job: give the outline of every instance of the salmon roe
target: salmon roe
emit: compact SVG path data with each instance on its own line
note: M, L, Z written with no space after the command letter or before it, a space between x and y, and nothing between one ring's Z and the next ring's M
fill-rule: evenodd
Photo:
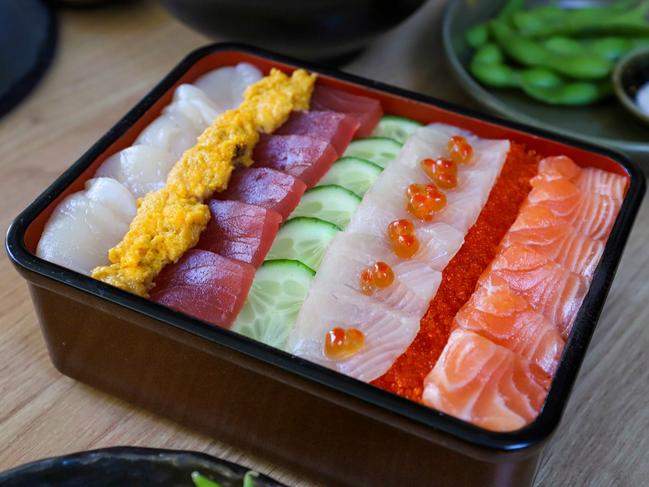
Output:
M420 330L408 349L396 360L386 374L372 382L373 385L416 401L421 401L424 379L432 369L448 340L455 315L470 297L475 288L478 278L494 258L500 241L513 223L523 202L531 189L530 180L536 173L539 157L533 152L526 151L522 145L513 143L501 172L477 221L467 234L463 246L443 271L441 284L420 324Z
M419 242L415 234L415 228L412 222L406 219L400 219L390 223L387 228L387 232L394 252L399 258L408 259L414 256L419 249Z
M435 214L443 209L446 205L446 196L432 183L430 184L410 184L407 191L407 209L412 215L421 220L426 221L431 221Z
M324 348L325 355L334 360L341 360L352 356L363 348L365 340L364 334L359 330L355 328L346 328L336 327L326 333Z
M380 261L363 270L359 277L360 287L362 292L367 295L372 295L377 288L387 288L394 282L394 274L392 268L385 262Z
M466 138L459 135L450 137L447 146L451 159L457 163L464 164L468 164L472 162L473 154L473 148Z
M451 189L457 187L457 175L458 171L456 162L452 159L439 157L441 158L432 159L428 158L421 161L421 167L429 178L441 189Z

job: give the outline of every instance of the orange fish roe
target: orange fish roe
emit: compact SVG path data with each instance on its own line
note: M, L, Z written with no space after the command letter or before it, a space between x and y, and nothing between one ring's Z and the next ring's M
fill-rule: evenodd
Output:
M521 145L513 143L502 170L477 221L467 234L463 246L443 271L441 284L425 315L422 319L418 334L405 353L399 357L386 374L371 383L376 386L416 401L421 401L424 379L433 368L449 337L454 316L474 291L478 278L495 257L498 245L518 215L519 209L531 189L530 180L536 174L539 157L536 153L528 151Z

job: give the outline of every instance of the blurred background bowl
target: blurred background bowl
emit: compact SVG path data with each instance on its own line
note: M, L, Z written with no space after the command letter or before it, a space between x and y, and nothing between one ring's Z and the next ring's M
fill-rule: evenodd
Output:
M401 0L397 1L375 0L161 0L173 15L191 27L211 37L245 42L305 59L320 60L332 60L358 51L380 35L395 27L419 8L426 0Z

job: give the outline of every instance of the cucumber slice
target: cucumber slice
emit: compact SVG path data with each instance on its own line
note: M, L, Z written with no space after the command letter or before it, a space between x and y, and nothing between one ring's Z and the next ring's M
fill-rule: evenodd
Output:
M369 161L355 157L344 157L335 162L319 183L318 186L327 185L338 185L353 192L362 198L366 191L372 186L379 175L383 171L381 167Z
M246 301L233 326L232 330L271 346L279 348L284 347L315 274L313 270L300 262L292 260L271 260L263 263L257 271Z
M299 204L290 216L290 218L299 217L312 217L321 219L334 224L341 228L345 228L361 200L359 196L349 190L337 185L325 185L315 187L305 192Z
M270 260L279 259L285 259L298 260L316 271L332 238L342 229L332 223L317 218L305 217L297 217L289 220L281 227L266 258Z
M406 139L418 128L424 125L414 120L403 117L390 115L383 116L372 135L378 137L387 137L395 140L402 144L405 143Z
M385 137L370 137L362 139L358 139L351 142L343 156L352 156L368 160L384 168L387 164L395 159L401 148L402 144L393 139Z

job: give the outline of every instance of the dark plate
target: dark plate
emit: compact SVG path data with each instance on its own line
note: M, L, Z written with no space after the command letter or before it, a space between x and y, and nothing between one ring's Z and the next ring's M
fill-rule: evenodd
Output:
M116 447L76 453L69 455L40 460L17 467L0 474L0 484L4 487L89 487L135 487L139 486L146 487L165 486L194 487L190 474L195 471L219 483L220 487L238 487L242 485L244 475L249 469L239 465L219 459L203 453L184 451L130 447ZM264 475L259 475L255 480L255 487L283 487L285 486Z
M478 1L474 0L455 0L449 2L443 19L443 45L452 70L461 85L483 106L508 118L539 128L556 132L592 143L605 145L626 152L649 165L649 129L629 114L619 102L613 97L606 101L592 106L571 108L550 106L539 103L514 90L502 90L488 89L475 80L468 71L467 67L473 50L465 41L465 32L472 26L483 22L496 16L507 0ZM577 5L602 4L602 0L559 0L559 4L569 7ZM543 0L528 0L526 4L537 5L550 2Z

